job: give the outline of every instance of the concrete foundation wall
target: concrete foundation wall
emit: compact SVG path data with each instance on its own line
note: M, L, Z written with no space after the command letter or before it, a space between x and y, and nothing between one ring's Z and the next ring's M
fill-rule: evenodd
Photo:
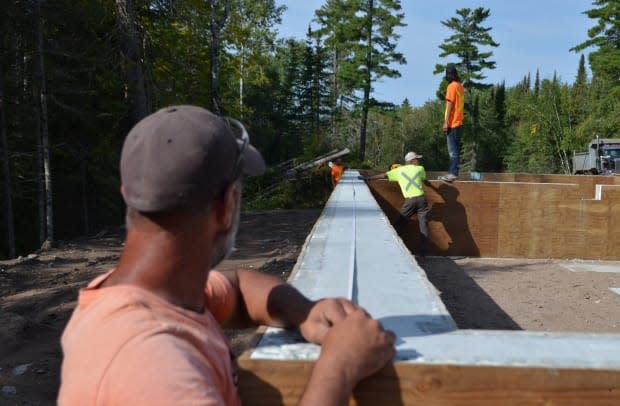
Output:
M431 181L433 187L425 187L426 195L431 209L429 215L430 255L540 258L572 258L616 260L620 259L620 177L550 175L500 174L482 174L482 181L457 181L450 185L440 181ZM373 194L391 222L396 221L403 199L397 184L382 180L368 182ZM413 253L417 253L419 246L418 220L414 216L401 236ZM594 200L596 185L600 185L600 200ZM433 180L434 174L429 173L428 178Z

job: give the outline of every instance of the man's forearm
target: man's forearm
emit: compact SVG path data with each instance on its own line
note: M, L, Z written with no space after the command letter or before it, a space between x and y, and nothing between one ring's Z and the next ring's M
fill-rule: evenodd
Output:
M354 383L345 373L327 362L325 359L319 358L314 367L309 381L299 403L300 406L312 405L337 406L347 404L352 392Z
M305 320L313 304L292 286L279 279L256 271L241 269L234 272L234 276L229 278L238 291L236 315L232 318L233 326L240 326L265 325L284 328L295 327Z
M387 177L385 173L381 173L379 174L373 175L367 178L369 180L375 180L382 179L386 179Z
M445 111L444 118L444 126L447 126L452 111L453 105L453 103L449 101L446 101Z

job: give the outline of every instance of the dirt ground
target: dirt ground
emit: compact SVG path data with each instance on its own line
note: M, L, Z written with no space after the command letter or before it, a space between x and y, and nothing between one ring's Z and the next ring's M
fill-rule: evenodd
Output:
M441 297L460 328L551 331L606 332L620 333L620 296L609 289L620 288L620 272L591 272L583 270L590 265L620 268L620 262L571 261L427 257L418 261L440 293ZM113 267L122 248L123 228L108 230L90 238L60 243L57 248L12 261L0 261L0 405L54 405L59 384L59 370L62 357L59 338L75 304L77 290L93 278ZM306 238L321 210L280 210L243 214L235 253L220 268L243 267L257 269L287 279ZM254 330L227 331L235 353L242 352Z

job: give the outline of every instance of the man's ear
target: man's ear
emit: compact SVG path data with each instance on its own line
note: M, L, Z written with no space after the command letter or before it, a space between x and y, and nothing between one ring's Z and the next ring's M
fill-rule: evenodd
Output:
M239 191L238 189L239 185L235 182L226 189L221 199L215 202L213 209L215 216L215 223L219 231L228 231L232 225L235 214L236 214L238 198L237 198Z

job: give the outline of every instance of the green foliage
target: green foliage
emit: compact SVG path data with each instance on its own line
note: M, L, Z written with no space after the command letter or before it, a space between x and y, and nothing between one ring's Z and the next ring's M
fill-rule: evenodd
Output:
M597 48L589 55L591 68L595 75L600 75L608 78L612 81L614 86L620 86L620 3L616 0L593 0L591 5L598 6L584 12L589 18L598 20L596 25L589 29L587 34L589 39L571 49L573 51L578 52L591 47Z

